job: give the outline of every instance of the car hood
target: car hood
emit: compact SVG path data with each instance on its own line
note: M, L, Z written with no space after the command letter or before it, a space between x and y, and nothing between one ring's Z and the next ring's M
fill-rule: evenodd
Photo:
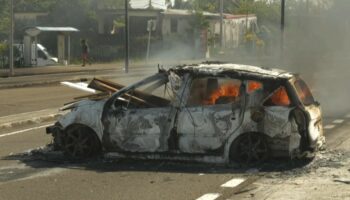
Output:
M68 107L63 108L66 110L71 108L71 112L67 113L68 114L62 116L58 121L65 130L68 126L75 124L79 124L87 126L94 130L97 135L102 139L103 127L101 122L101 118L104 105L106 101L106 100L93 101L91 100L83 100L78 102L77 102L68 106Z

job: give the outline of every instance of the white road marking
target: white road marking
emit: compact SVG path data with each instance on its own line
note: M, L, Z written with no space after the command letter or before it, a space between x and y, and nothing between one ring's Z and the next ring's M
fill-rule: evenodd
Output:
M220 195L219 193L207 193L209 194L205 194L195 200L213 200L217 199Z
M344 120L342 119L337 119L333 121L333 123L338 124L340 124L344 122Z
M232 179L229 181L221 185L221 187L228 187L233 188L237 186L246 180L243 178L235 178L233 179Z
M36 127L25 129L13 132L2 134L1 133L0 138L3 137L9 136L17 134L20 134L25 132L34 130L44 128L52 124L47 124L45 125L44 125Z
M10 118L11 117L15 117L20 115L24 115L31 114L32 116L33 112L36 113L44 112L48 112L53 110L58 111L58 108L52 108L50 109L44 109L35 111L27 112L20 113L11 115L4 116L0 117L0 121L2 119Z
M332 124L324 126L324 129L332 129L336 126Z
M85 91L91 93L96 93L96 90L89 88L88 89L88 84L83 82L74 83L66 81L60 83L63 85L65 85L69 87L83 91Z
M197 175L201 176L206 175L204 173L200 173Z
M18 180L25 180L37 178L41 177L45 177L54 175L62 172L68 170L64 168L51 168L53 169L49 169L41 171L36 172L29 176L17 179ZM54 179L55 183L57 180L58 179Z

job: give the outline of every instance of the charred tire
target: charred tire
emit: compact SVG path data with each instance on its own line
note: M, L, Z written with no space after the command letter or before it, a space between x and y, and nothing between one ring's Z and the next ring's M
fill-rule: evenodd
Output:
M258 164L265 161L269 158L270 154L270 150L268 145L266 136L260 133L245 133L237 138L232 144L230 148L230 161L232 162L236 162L240 164L247 165Z
M64 152L64 153L73 158L78 158L80 159L85 158L90 158L94 156L95 156L101 152L101 144L97 136L94 131L90 128L82 125L74 125L66 129L65 133L63 137L62 148Z

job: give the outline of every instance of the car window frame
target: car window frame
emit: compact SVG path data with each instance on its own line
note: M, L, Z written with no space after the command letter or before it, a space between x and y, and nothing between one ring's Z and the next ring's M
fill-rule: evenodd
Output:
M292 80L291 84L294 90L296 98L297 98L300 103L301 104L305 106L309 106L317 104L317 102L311 90L306 82L298 76L299 77L294 77L296 78ZM313 102L309 104L305 104L305 103L301 98L299 94L298 90L295 83L298 81L301 81L306 87L312 98Z
M261 106L266 107L278 106L281 107L293 107L294 105L294 94L290 92L290 87L288 87L288 84L282 82L279 84L275 84L278 86L275 89L271 90L271 92L262 100L261 105ZM290 102L288 106L282 105L266 105L266 102L283 86L287 94L289 101Z
M239 80L241 83L239 88L240 95L238 96L242 97L242 96L247 94L246 90L246 86L244 86L244 90L242 90L243 85L247 84L245 82L247 79L229 76L227 75L213 75L207 74L205 75L199 75L195 76L191 75L189 78L190 80L187 86L187 90L186 88L188 94L186 95L186 99L183 99L183 107L189 108L202 107L208 107L221 105L234 104L238 102L239 102L239 100L235 100L237 101L221 104L215 104L207 105L203 104L199 105L188 105L188 103L191 93L190 95L192 85L194 80L196 79L205 78L230 79Z

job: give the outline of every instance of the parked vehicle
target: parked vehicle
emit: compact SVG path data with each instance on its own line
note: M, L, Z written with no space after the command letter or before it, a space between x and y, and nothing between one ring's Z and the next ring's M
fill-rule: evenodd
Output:
M37 51L36 66L45 66L58 64L58 58L56 57L51 56L48 52L46 48L42 45L38 43L36 46ZM32 48L35 52L35 48L34 44Z
M54 65L58 64L58 58L53 56L49 54L46 48L41 44L37 43L36 45L32 44L31 48L30 55L26 55L24 52L24 45L22 44L14 44L16 54L15 55L15 62L16 66L23 66L25 65L24 60L26 59L23 57L27 56L29 57L31 66L45 66Z
M53 135L56 146L62 150L68 155L75 158L88 157L101 152L111 152L115 155L120 157L185 160L191 160L216 163L228 163L232 162L249 163L261 162L272 156L289 156L293 158L300 156L307 152L314 152L324 144L324 140L320 105L313 97L305 82L298 75L275 69L268 69L252 66L232 64L210 63L205 63L197 65L176 66L167 70L161 70L156 74L129 86L122 87L118 84L114 84L115 92L106 98L106 89L111 88L113 84L108 87L102 87L109 84L90 83L90 87L105 92L101 94L75 103L64 108L72 111L59 119L55 125L47 128L47 132Z

